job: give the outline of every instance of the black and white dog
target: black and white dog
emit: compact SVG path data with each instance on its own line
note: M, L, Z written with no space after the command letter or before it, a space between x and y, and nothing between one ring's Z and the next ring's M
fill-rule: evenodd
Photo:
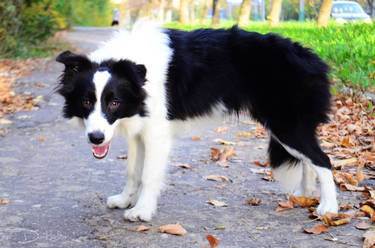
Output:
M120 31L99 49L88 56L74 54L68 51L61 53L55 60L66 65L57 91L65 98L64 117L78 119L84 126L95 157L102 158L106 156L115 133L121 133L127 138L129 159L127 170L128 181L122 193L109 197L106 204L110 208L131 208L124 213L125 218L133 221L138 219L150 221L157 208L157 200L163 184L174 125L218 114L232 114L247 113L254 119L263 124L270 134L269 155L275 177L291 190L296 190L296 194L308 196L313 193L317 177L320 183L321 202L316 212L322 215L328 212L337 213L336 191L329 158L321 151L314 132L318 125L328 120L327 113L330 107L330 84L327 76L328 66L312 51L275 34L261 34L244 31L235 27L227 30L200 29L191 32L160 28L150 23L137 24L132 32Z

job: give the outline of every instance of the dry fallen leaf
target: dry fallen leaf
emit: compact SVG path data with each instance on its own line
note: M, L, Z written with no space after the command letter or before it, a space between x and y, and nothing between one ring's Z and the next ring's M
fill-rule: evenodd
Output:
M247 199L245 203L247 203L245 204L256 206L260 204L261 203L261 199L259 199L253 198L255 199L248 200Z
M47 140L43 137L39 137L38 140L39 141L45 141Z
M140 225L136 230L137 232L141 232L145 231L150 230L150 227L144 226L145 225Z
M371 227L370 226L368 223L362 222L357 224L356 223L355 227L360 230L367 230Z
M370 248L375 245L375 230L370 230L372 231L367 231L362 237L364 238L364 242L362 248Z
M365 187L360 187L349 184L342 184L339 186L340 190L345 191L365 191Z
M259 162L257 161L253 161L252 163L258 166L263 167L267 167L267 166L269 163L269 161L268 161L264 163Z
M222 144L223 145L233 145L236 143L228 141L227 141L220 139L217 139L213 140L213 142Z
M221 133L225 133L226 132L228 128L226 127L219 127L215 129L215 132L221 134Z
M328 232L329 226L325 225L318 225L310 229L304 229L305 234L306 233L313 234L319 234L323 233Z
M128 155L121 155L117 156L117 159L127 159L128 157Z
M7 200L0 199L0 205L4 205L9 204L9 202L11 201Z
M239 132L238 131L237 136L244 137L252 136L253 134L249 132L244 132L246 133L240 132Z
M228 205L224 202L216 200L209 200L206 202L214 206L219 207L227 207Z
M210 175L208 176L204 176L203 178L207 180L215 181L220 182L232 182L232 180L227 178L228 177L216 175Z
M219 244L219 240L217 239L213 236L209 234L208 235L207 233L206 238L209 242L210 246L210 248L216 248Z
M346 214L334 214L327 212L323 217L323 219L324 223L329 225L330 226L338 226L349 223L351 220L351 216L350 216Z
M176 235L182 236L186 234L187 232L178 222L175 224L170 224L164 225L159 227L159 231L163 233L166 233Z
M361 211L365 213L372 219L372 218L374 214L374 209L367 205L363 205L360 209Z
M201 139L201 138L197 136L193 136L192 139L192 140L196 141L200 141Z
M7 125L9 125L13 123L12 121L2 118L0 118L0 124Z
M279 201L278 206L276 210L277 212L289 209L294 208L293 203L289 201L287 202L280 202Z
M183 163L172 163L171 166L184 168L187 169L191 169L191 166L187 164Z
M302 196L300 197L296 197L292 195L289 197L289 201L298 205L302 207L309 207L314 206L320 203L320 198L319 197L313 198L307 198Z

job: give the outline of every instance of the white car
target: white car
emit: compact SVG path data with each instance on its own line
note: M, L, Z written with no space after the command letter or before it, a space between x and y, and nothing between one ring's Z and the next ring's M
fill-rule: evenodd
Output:
M334 1L332 4L331 17L337 21L337 22L342 24L343 23L351 21L351 22L356 21L362 21L366 23L371 23L371 19L369 15L367 15L363 9L357 2L351 1Z

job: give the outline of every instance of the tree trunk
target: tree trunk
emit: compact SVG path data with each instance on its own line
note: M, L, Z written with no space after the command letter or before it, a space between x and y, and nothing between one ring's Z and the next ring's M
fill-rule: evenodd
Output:
M251 8L252 0L243 0L242 4L241 5L238 20L238 25L241 27L247 26L249 23L250 16L251 12Z
M173 1L169 0L168 0L166 6L167 4L166 9L164 22L168 23L171 22L172 22L172 13L173 5Z
M203 0L202 3L203 4L202 9L200 21L200 24L204 25L206 22L206 20L209 8L209 0Z
M331 11L332 5L332 0L323 0L322 5L319 11L318 19L317 23L318 27L326 27L328 26L328 22L330 18Z
M271 10L269 19L270 21L270 26L273 27L277 27L279 24L280 13L281 11L282 0L272 0Z
M179 18L179 22L186 25L189 24L189 0L180 0Z
M165 14L166 0L160 0L159 5L158 16L157 18L159 22L164 22L165 18Z
M214 27L217 27L219 25L220 21L220 5L219 0L213 0L213 7L212 24L210 24Z
M195 22L195 0L190 0L190 24L192 24L192 26Z

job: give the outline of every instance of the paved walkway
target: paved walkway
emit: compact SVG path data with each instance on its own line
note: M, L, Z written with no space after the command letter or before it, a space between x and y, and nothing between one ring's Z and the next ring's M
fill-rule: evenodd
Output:
M237 132L248 132L257 127L241 120L230 120L223 123L211 124L188 137L177 138L169 163L188 163L193 169L186 169L170 166L166 187L160 199L158 213L150 223L130 222L122 220L123 210L106 208L105 201L106 197L120 192L126 181L125 172L127 161L116 157L127 153L127 146L122 138L116 139L107 158L103 160L95 160L82 132L71 127L61 116L62 98L53 93L59 75L63 67L51 59L40 64L39 68L27 77L18 80L17 91L26 91L45 98L46 102L40 103L39 111L23 112L6 117L15 123L7 128L7 134L0 139L0 199L10 199L9 204L0 205L0 248L17 247L88 247L197 247L208 246L205 236L210 233L221 241L219 247L360 247L362 231L356 230L354 226L360 220L353 220L350 224L330 229L330 233L319 235L310 235L302 233L302 228L312 228L316 223L309 222L307 209L296 209L279 212L275 211L278 201L285 200L285 196L279 189L277 183L262 180L262 175L252 173L250 169L260 169L252 161L266 161L267 140L253 137L237 137ZM63 38L79 50L85 53L95 48L100 42L108 38L113 29L105 28L77 28L72 31L64 34ZM235 146L238 156L230 161L230 168L221 168L210 160L210 147L224 148L211 140L216 138L230 140L239 139ZM178 222L189 232L183 237L158 233L158 226ZM231 179L233 183L221 183L204 180L203 177L211 174L222 175ZM359 203L356 198L360 193L341 193L339 199L343 202ZM218 200L226 202L229 207L217 207L207 204L207 200ZM260 206L246 206L245 201L252 198L262 199ZM132 231L141 224L151 227L145 234ZM219 135L213 131L218 126L228 126L228 132ZM47 87L35 87L34 82L42 82ZM202 139L196 142L190 138L196 134ZM327 238L337 238L339 242L326 241Z

